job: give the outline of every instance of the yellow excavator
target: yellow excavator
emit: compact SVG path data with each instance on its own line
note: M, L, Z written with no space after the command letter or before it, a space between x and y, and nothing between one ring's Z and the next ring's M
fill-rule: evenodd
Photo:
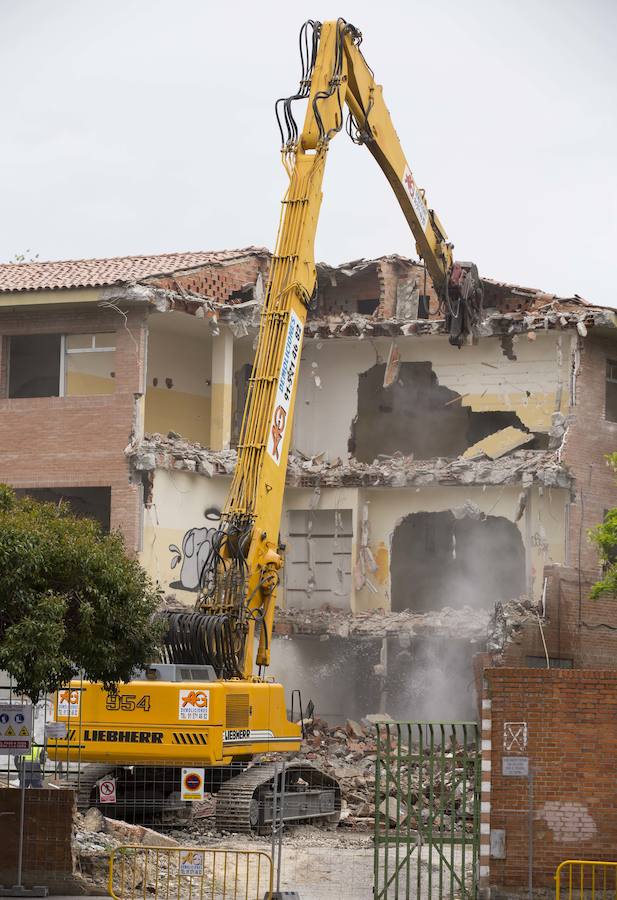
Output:
M314 243L322 195L322 181L331 140L343 129L347 105L347 130L354 143L365 144L380 165L403 210L442 305L451 343L459 347L472 332L482 309L482 288L475 265L454 262L444 228L417 185L401 147L378 85L361 52L361 32L343 19L323 23L307 21L300 32L302 71L298 92L275 103L282 140L282 160L289 177L265 300L238 448L237 466L221 522L200 575L201 589L194 613L169 613L163 658L111 693L97 683L74 682L56 696L56 719L67 723L67 737L53 748L52 757L87 763L79 785L87 803L96 802L94 785L107 773L117 776L117 811L126 815L130 802L154 806L178 792L181 767L205 767L208 790L217 791L216 816L218 828L237 831L261 830L270 821L274 768L271 764L250 764L256 755L269 751L298 752L301 742L301 727L288 720L283 686L268 679L276 598L285 553L278 537L305 319L316 290ZM285 784L284 819L292 821L336 820L341 801L337 782L306 763L289 766ZM308 101L301 132L294 118L294 103Z

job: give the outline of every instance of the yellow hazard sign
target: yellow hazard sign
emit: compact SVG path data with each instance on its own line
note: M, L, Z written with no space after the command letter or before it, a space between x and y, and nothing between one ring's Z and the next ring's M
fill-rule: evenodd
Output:
M29 736L29 732L27 728L25 726L21 728L19 732L19 736Z
M5 736L15 736L15 732L13 728L9 725L5 732Z

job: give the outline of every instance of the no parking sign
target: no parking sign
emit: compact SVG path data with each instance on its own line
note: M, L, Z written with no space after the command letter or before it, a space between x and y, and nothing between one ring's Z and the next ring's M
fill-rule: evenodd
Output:
M205 768L182 768L182 800L187 801L200 801L204 800L204 792L205 772Z

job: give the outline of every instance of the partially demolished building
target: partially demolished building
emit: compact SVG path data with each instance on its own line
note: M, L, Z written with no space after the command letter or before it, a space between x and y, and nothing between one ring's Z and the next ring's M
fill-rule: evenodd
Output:
M617 489L605 461L617 437L617 317L612 310L508 284L485 281L484 316L473 342L458 350L449 345L442 311L423 266L396 255L334 267L320 264L317 295L307 321L282 530L287 558L272 672L312 696L323 716L359 715L378 708L408 717L449 718L473 712L473 657L485 664L612 667L615 659L617 618L612 602L588 600L588 587L599 575L598 560L586 534L617 501ZM65 498L79 514L95 516L106 528L120 528L171 605L192 605L232 472L270 258L266 249L77 261L0 265L0 480L43 499Z

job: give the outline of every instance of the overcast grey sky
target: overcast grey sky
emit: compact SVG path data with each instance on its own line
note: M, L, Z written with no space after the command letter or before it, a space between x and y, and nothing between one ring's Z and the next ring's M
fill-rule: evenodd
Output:
M0 261L6 261L29 248L44 260L274 244L284 177L279 158L279 138L273 112L273 100L296 90L299 73L297 34L304 19L345 17L364 32L363 50L380 83L411 168L446 227L458 258L476 261L481 274L617 306L614 259L617 234L616 3L612 0L442 0L438 2L304 2L180 0L0 0L0 81L2 126L0 144ZM413 241L390 189L370 154L340 134L330 147L316 257L331 263L394 252L415 256Z

